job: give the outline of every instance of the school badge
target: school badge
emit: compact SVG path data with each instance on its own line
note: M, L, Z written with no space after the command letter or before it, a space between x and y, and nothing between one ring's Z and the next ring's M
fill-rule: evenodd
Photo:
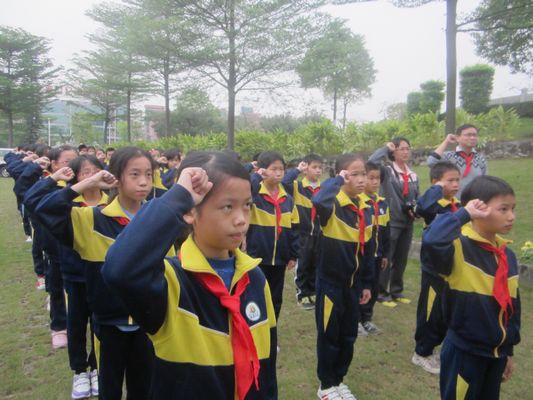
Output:
M258 321L261 316L261 312L259 307L255 302L251 302L247 304L245 309L245 313L248 319L253 322Z

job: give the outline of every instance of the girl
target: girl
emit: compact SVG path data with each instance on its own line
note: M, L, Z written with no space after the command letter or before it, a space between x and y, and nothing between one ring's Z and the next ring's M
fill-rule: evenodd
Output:
M152 399L277 399L275 364L276 354L276 324L269 288L261 271L256 267L260 260L251 258L238 249L248 229L252 202L251 187L248 173L240 164L223 153L213 152L195 152L184 159L180 167L178 182L163 196L150 202L123 232L109 251L103 271L105 281L121 299L133 317L150 336L156 352ZM165 253L187 224L191 224L193 232L182 246L179 258L165 258Z
M403 278L413 234L413 223L416 216L414 210L419 193L419 182L416 173L411 170L408 165L411 156L410 143L407 138L399 137L393 140L370 156L369 161L378 162L387 155L392 162L383 169L381 194L386 198L390 208L390 235L388 260L390 266L380 272L378 301L382 304L389 307L396 307L397 303L408 304L412 301L403 295Z
M100 272L107 250L114 240L135 215L152 188L154 164L149 154L135 147L126 147L118 150L113 154L108 171L102 171L65 189L49 194L38 204L36 212L38 217L62 243L75 249L85 263L87 291L89 306L93 313L93 328L100 343L99 366L99 390L101 399L120 399L122 394L122 383L126 373L127 399L144 399L148 397L153 359L153 351L146 335L129 315L122 303L105 285ZM91 193L98 189L112 189L110 204L104 208L92 207L73 207L72 203L78 196ZM70 178L66 173L63 179Z
M250 225L246 240L246 250L252 257L263 258L260 267L265 275L272 292L272 298L277 320L281 309L285 271L294 267L298 256L298 234L292 226L299 223L298 213L292 197L287 194L281 183L285 169L285 162L279 153L269 151L261 153L258 159L258 171L251 176L252 183L253 203Z
M316 292L316 305L317 345L318 365L317 369L320 385L317 394L320 400L356 400L349 388L342 381L348 370L353 356L353 349L357 334L359 314L359 304L366 304L370 299L370 289L372 285L372 267L370 263L373 255L371 251L364 252L365 238L364 208L369 207L362 201L360 205L358 195L365 190L366 176L365 164L362 157L355 154L344 154L337 159L335 165L336 177L329 179L322 184L321 189L312 199L322 227L321 250L318 265Z

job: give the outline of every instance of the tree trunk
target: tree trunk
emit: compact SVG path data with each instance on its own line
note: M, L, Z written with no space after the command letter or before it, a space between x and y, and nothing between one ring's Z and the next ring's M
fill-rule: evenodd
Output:
M229 30L229 63L228 86L228 127L227 148L230 150L234 150L235 144L235 106L236 94L235 90L236 82L236 71L235 64L236 66L235 33L235 29L234 0L230 1Z
M109 114L110 110L109 109L109 105L106 105L105 109L104 120L104 142L106 145L109 144L108 134L109 118Z
M455 130L456 120L456 93L457 71L456 46L456 37L457 33L456 18L457 0L446 0L447 12L446 39L446 67L447 71L446 94L446 109L445 130L444 134L453 133Z
M168 137L170 136L170 86L169 82L170 78L169 65L169 61L167 57L164 62L164 87L165 109L165 136Z
M333 106L333 124L336 125L337 103L337 91L335 88L334 92L333 101L334 99Z
M346 121L347 111L348 101L346 97L344 99L343 110L343 114L342 127L343 131L345 130L346 126Z
M6 112L7 116L8 124L8 147L13 148L14 134L13 117L13 113L11 109Z
M127 100L127 138L128 142L131 142L131 76L131 72L128 72L128 79Z

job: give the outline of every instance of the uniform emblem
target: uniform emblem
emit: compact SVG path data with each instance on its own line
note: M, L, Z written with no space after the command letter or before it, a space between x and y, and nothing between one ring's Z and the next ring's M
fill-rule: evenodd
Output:
M255 302L251 302L246 305L245 312L248 319L253 322L258 321L261 316L261 312L259 307Z
M380 208L379 210L380 214L384 214L385 212L383 208Z

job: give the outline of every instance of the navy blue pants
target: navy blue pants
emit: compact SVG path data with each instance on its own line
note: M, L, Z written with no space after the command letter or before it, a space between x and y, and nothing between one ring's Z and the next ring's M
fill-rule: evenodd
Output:
M442 308L442 293L446 284L442 278L433 276L422 270L421 279L421 289L418 301L417 310L417 321L415 335L416 346L414 351L421 356L426 357L432 354L435 347L441 344L446 335L447 327L444 318Z
M323 390L333 386L337 386L341 383L349 368L353 357L354 345L357 335L357 328L359 317L359 306L360 290L354 287L337 287L317 278L316 304L315 311L317 331L317 357L318 361L317 372Z
M114 326L94 324L95 333L100 343L100 353L98 366L99 372L99 400L120 400L122 396L123 381L125 375L127 396L127 400L145 400L149 397L153 369L154 353L152 344L145 333L141 329L131 332L124 332Z
M34 272L39 276L45 276L45 261L43 241L42 234L38 228L34 225L34 226L32 248L32 255L34 267Z
M67 323L66 308L62 276L60 269L59 256L46 253L46 266L45 270L46 274L46 289L50 296L50 329L54 331L59 331L67 329Z
M368 303L364 304L360 304L360 320L362 323L372 320L373 313L373 309L378 297L379 289L379 276L381 269L381 257L374 258L374 267L372 280L371 295L372 296Z
M261 264L260 267L263 272L268 283L270 288L272 300L276 318L276 320L279 320L279 317L283 299L283 293L284 281L286 266L282 266L278 265L274 266Z
M502 377L507 361L507 357L499 358L491 358L478 356L470 354L458 348L447 337L444 341L441 352L440 389L442 400L498 400L499 396Z
M316 268L319 248L318 241L318 236L310 235L306 233L300 233L299 239L300 241L300 247L295 280L297 291L297 298L300 302L304 297L315 296Z
M77 282L64 279L64 284L68 297L67 327L68 347L69 363L72 370L77 374L84 372L89 368L92 370L97 368L94 348L93 331L91 321L91 312L88 305L87 299L86 286L84 282ZM87 353L87 327L89 323L90 329L91 352Z

